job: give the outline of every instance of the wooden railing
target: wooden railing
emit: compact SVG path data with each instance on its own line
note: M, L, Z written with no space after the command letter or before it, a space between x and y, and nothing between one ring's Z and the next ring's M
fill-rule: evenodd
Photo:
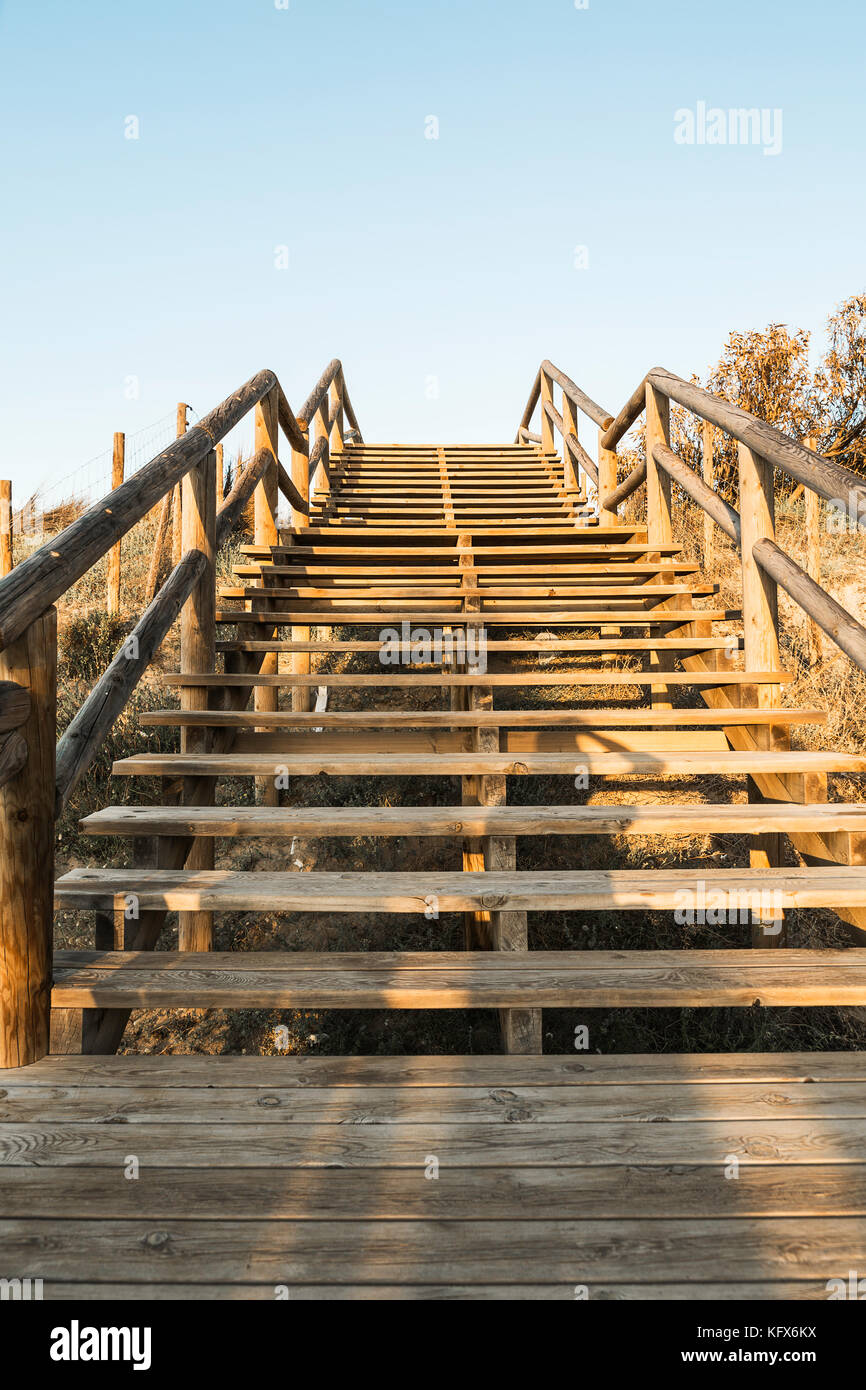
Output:
M348 431L362 439L339 359L329 364L296 417L273 371L262 370L158 455L0 580L0 965L0 1067L25 1065L46 1054L49 1042L55 823L178 616L181 620L181 671L192 673L214 668L216 652L216 557L252 497L254 502L256 545L276 544L278 492L289 500L293 527L304 525L311 511L311 493L328 494L330 454L341 454ZM54 603L158 504L179 487L181 544L178 562L60 739L56 729L57 643ZM251 410L255 417L255 453L217 509L217 446ZM155 945L162 915L145 912L133 945L139 950ZM291 447L290 472L279 461L280 428ZM252 674L273 658L269 655L246 657L244 669ZM191 709L202 691L191 687L181 692L182 703ZM264 702L277 694L270 689L257 692ZM237 699L246 705L250 687L242 688ZM188 939L196 923L186 923Z
M548 361L539 370L518 430L518 441L537 440L547 452L555 449L554 430L561 436L565 474L578 465L597 487L600 523L612 523L624 501L645 485L647 542L665 546L672 542L672 483L676 483L734 543L740 555L747 668L766 671L779 668L777 586L782 586L808 617L861 669L866 671L866 628L821 587L819 583L776 543L774 469L780 469L803 486L807 493L831 502L839 515L847 515L853 527L866 528L866 482L854 473L786 435L755 416L660 367L648 372L614 419ZM671 448L670 401L737 440L740 511L734 509ZM617 482L617 445L643 415L645 419L645 456L621 482ZM585 413L598 427L598 465L589 458L578 440L577 411ZM539 400L541 404L541 435L532 435L528 428ZM561 386L563 407L560 415L553 402L553 383ZM704 429L704 449L709 447Z

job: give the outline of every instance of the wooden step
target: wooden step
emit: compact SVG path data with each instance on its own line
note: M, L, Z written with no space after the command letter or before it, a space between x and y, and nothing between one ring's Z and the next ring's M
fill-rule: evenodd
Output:
M579 756L556 753L528 753L518 757L497 753L481 753L414 755L386 754L295 755L241 754L179 754L147 753L132 755L113 763L114 776L251 776L274 778L278 765L287 775L382 776L468 776L477 775L532 776L560 775L574 777L578 771L594 777L625 775L691 777L699 775L739 775L848 772L852 774L866 772L866 757L832 752L674 752L582 752Z
M545 653L551 655L562 652L585 653L622 653L656 651L681 651L742 650L744 643L741 637L724 635L710 638L666 637L627 639L608 637L603 638L529 639L491 639L486 642L486 652L503 652L519 657ZM225 640L216 642L216 652L285 652L352 653L379 652L382 648L381 640L274 640L268 641Z
M735 726L824 724L828 717L825 711L792 708L720 710L694 709L553 709L534 710L412 711L325 711L321 712L194 710L167 709L141 712L137 719L142 726L233 728L326 728L391 730L411 728L484 728L553 727L599 729L636 728L707 728Z
M311 564L297 565L265 563L232 566L232 573L241 578L314 579L321 583L343 578L394 578L404 580L463 577L455 554L454 561L447 565L378 566L371 562L342 565L322 564L321 568ZM595 564L552 564L540 559L534 564L512 565L490 562L474 568L479 579L498 579L514 577L522 580L544 582L552 575L570 578L584 576L601 579L643 576L652 577L663 571L667 573L690 574L699 572L699 566L692 563L673 561L654 564L634 562L618 565L599 562Z
M451 532L436 545L395 545L386 538L378 543L372 537L370 544L347 554L347 547L343 544L322 542L288 547L283 545L271 546L244 545L240 547L241 553L267 560L355 561L362 565L377 557L400 558L408 564L421 559L457 558L456 534ZM561 538L547 545L512 542L505 546L472 544L460 553L474 557L476 563L494 562L504 557L511 561L520 556L533 556L539 563L544 557L561 556L573 559L578 555L581 561L596 558L600 561L649 555L676 556L682 554L682 546L675 544L661 546L638 542L608 545L591 544L598 533L581 533L577 528L564 545Z
M52 1002L54 1008L160 1008L181 1007L326 1009L551 1007L556 1008L787 1006L863 1005L866 1001L866 950L816 951L789 949L753 949L747 953L735 950L687 951L649 951L356 953L258 952L204 953L57 951ZM251 904L239 903L238 910L249 910Z
M217 623L265 623L270 626L299 625L337 625L341 622L359 625L385 626L384 619L457 627L469 626L510 627L571 627L604 626L677 627L692 622L738 621L741 617L740 611L731 609L695 609L623 611L609 607L602 611L579 609L522 610L488 609L478 612L463 612L458 609L440 610L413 609L407 599L403 608L395 610L386 606L349 612L320 604L310 610L300 607L250 611L224 608L217 611Z
M583 835L749 835L770 833L835 832L862 833L866 830L866 803L743 805L697 803L693 804L634 806L567 805L563 806L430 807L249 807L111 806L83 818L78 824L88 834L102 836L206 836L239 838L332 837L405 837Z
M525 688L529 682L536 687L652 686L662 684L666 686L705 687L776 685L790 682L794 678L789 672L747 672L730 670L707 672L664 672L628 671L601 668L596 670L578 669L562 672L534 671L529 675L525 672L471 672L467 674L425 670L395 671L381 673L315 673L311 675L286 673L263 674L185 673L166 673L162 679L168 686L228 688L242 686L280 688L315 687L325 683L331 688L374 687L475 687L480 686Z
M286 600L318 600L324 598L333 604L361 603L368 604L373 599L397 603L455 599L460 603L467 592L459 590L460 576L455 574L452 586L380 586L374 582L361 587L289 587L274 581L258 587L219 586L217 594L220 598ZM486 603L496 599L533 599L546 602L551 599L560 602L566 598L597 601L605 598L620 601L639 597L656 600L676 595L695 597L711 596L719 592L719 585L646 584L641 586L588 584L584 585L550 584L534 587L521 586L517 587L488 580L473 587L471 593Z

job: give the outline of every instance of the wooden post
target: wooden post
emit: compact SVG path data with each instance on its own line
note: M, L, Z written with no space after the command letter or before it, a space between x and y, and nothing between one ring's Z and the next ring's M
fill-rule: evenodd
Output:
M325 394L314 416L313 424L314 430L314 443L323 438L326 444L325 451L315 469L311 484L312 496L320 496L326 499L330 492L329 469L330 448L329 437L329 421L328 398Z
M753 547L761 538L775 539L774 469L772 465L743 444L738 443L739 509L741 520L741 555L745 667L746 671L765 672L779 669L777 585L754 560ZM777 866L782 862L782 845L779 833L753 837L749 865L757 870ZM782 947L786 944L786 930L765 930L767 923L753 922L752 944L758 948ZM773 726L758 725L748 728L759 749L778 749L788 739ZM748 696L757 708L771 708L779 702L779 685L760 684ZM755 803L763 801L759 786L749 777L747 784L749 801Z
M702 474L703 480L709 488L714 488L714 463L713 428L709 421L704 421L702 425ZM704 524L704 542L703 567L707 572L713 568L714 560L715 525L708 513L704 512L703 516Z
M658 467L653 458L653 448L658 443L670 444L670 407L668 397L647 382L646 391L646 420L645 443L646 454L647 538L649 547L670 545L672 541L671 480L667 473ZM660 684L651 687L651 701L653 708L669 710L672 706L672 689ZM654 650L649 653L649 670L671 670L674 658L670 652ZM673 576L660 569L658 583L668 582ZM653 612L675 606L667 601L653 606ZM669 636L669 630L663 627L657 630L659 636ZM658 556L660 563L662 558L660 550Z
M562 404L563 438L562 443L562 456L564 485L566 490L579 490L581 486L579 469L575 469L566 441L572 433L577 440L578 434L578 415L577 410L567 395L563 391Z
M211 452L185 476L182 482L182 552L201 551L209 562L181 612L180 641L180 668L183 673L198 674L215 670L216 630L215 612L216 596L215 573L216 537L216 455ZM213 912L196 910L179 912L179 949L183 951L210 951L213 945ZM214 868L214 840L196 836L184 866L191 870L208 870ZM181 729L181 753L209 753L210 730L190 727ZM204 687L181 687L181 708L187 710L207 710L209 689ZM202 805L201 798L196 796L202 779L185 778L183 788L184 803Z
M176 566L182 558L182 487L179 482L174 488L172 522L172 567ZM188 406L182 402L177 404L176 425L176 437L180 438L187 431L187 416Z
M341 370L335 376L331 383L330 388L331 415L332 419L330 434L330 453L335 454L342 454L344 447L343 395L343 381Z
M603 505L604 499L616 490L617 482L617 469L618 465L616 450L606 449L601 442L605 431L600 429L598 437L598 478L599 524L603 526L616 525L618 519L616 511L607 510Z
M542 442L541 446L543 454L555 454L556 449L553 424L545 408L547 404L553 404L553 378L542 369L540 373L541 435Z
M216 489L217 507L221 506L225 496L224 452L222 442L216 445Z
M56 712L56 613L52 607L0 653L0 679L16 682L31 691L31 712L20 732L27 746L27 758L20 770L0 790L0 961L3 970L0 991L0 1067L21 1067L36 1061L48 1052L52 961Z
M279 432L278 417L279 393L276 387L255 406L255 424L254 449L271 451L272 459L256 488L254 495L254 541L257 546L279 546L277 515L279 490L278 482ZM256 687L254 693L254 706L257 711L269 712L278 710L278 689L274 687ZM274 778L258 779L265 805L277 805L279 800ZM265 654L260 669L262 674L276 674L278 670L278 653L270 652ZM273 608L273 600L253 600L253 607ZM271 640L277 636L277 629L264 628L263 640Z
M0 578L12 572L13 564L12 525L12 485L10 480L0 480Z
M806 537L807 541L806 570L810 577L820 584L821 577L820 529L821 525L821 498L812 488L805 488ZM813 618L807 618L807 642L810 663L821 661L823 653L821 630ZM817 441L810 436L804 442L805 446L817 453Z
M121 542L119 539L109 552L107 572L107 612L112 615L120 612ZM112 490L116 489L123 483L125 460L125 435L121 432L115 432L113 439L112 478Z
M304 434L304 449L292 448L291 461L291 479L301 496L308 502L310 493L309 460L309 432ZM312 689L308 687L294 687L292 691L292 709L301 712L309 710L312 705ZM311 654L307 652L296 652L292 654L290 669L294 675L309 675L311 668ZM296 544L295 533L308 525L308 515L292 506L291 513L290 544ZM310 640L311 630L309 626L292 626L290 639L294 642L305 642Z

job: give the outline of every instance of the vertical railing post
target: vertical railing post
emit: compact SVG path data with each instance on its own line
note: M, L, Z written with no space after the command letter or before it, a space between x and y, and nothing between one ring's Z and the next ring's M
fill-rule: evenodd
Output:
M331 419L330 440L330 453L340 455L343 451L344 445L343 377L341 368L335 375L330 386Z
M216 469L216 489L217 509L221 506L225 496L224 448L222 443L218 443L215 451Z
M740 442L738 446L739 508L741 523L741 556L745 669L754 673L779 670L777 584L757 565L752 549L761 538L775 539L774 466ZM750 849L750 867L763 870L782 863L781 836L775 832L753 837ZM785 930L778 912L768 922L753 913L752 944L758 947L779 947L786 944ZM758 749L778 751L789 745L788 731L765 724L756 724L747 730ZM779 685L760 683L742 697L760 709L771 708L779 702ZM765 799L756 783L750 777L746 783L749 802L759 803Z
M820 584L821 577L821 550L820 543L821 499L813 489L806 487L804 491L806 530L806 570L810 577ZM822 656L822 639L820 627L813 619L807 617L807 643L810 662L820 661ZM815 438L809 437L804 441L805 447L816 453L818 447Z
M702 477L707 486L714 490L714 461L713 428L709 421L704 421L702 425ZM711 571L714 563L715 533L715 525L708 513L704 512L704 543L703 566L706 571Z
M255 407L255 451L269 450L272 458L254 492L255 545L261 547L279 546L277 515L279 490L278 479L279 433L278 417L279 389L274 387ZM263 687L257 686L254 691L254 706L257 711L269 712L278 710L278 689L274 686ZM264 804L274 805L278 804L278 794L273 778L260 780ZM276 675L279 663L277 651L264 654L260 670L263 675ZM276 639L278 629L262 625L262 640ZM273 600L255 600L254 606L267 609L273 607ZM263 582L263 591L267 591L267 585Z
M302 497L308 502L310 494L309 455L309 432L304 432L304 449L292 447L291 464L291 478ZM311 708L311 688L295 686L292 690L292 710L304 713ZM303 676L309 675L311 668L311 657L309 652L293 652L291 658L292 675ZM295 533L309 526L308 515L292 506L291 515L291 544L296 544ZM292 626L291 639L293 643L309 642L311 629L307 626Z
M3 965L0 992L0 1067L21 1067L41 1059L49 1050L53 912L57 630L55 609L51 608L0 653L0 679L14 681L30 690L31 712L18 732L26 747L26 761L0 790L0 961Z
M603 505L603 500L617 488L617 455L615 450L606 449L601 442L605 431L599 429L598 442L598 488L599 522L602 526L616 525L618 519L616 512L606 509Z
M118 614L120 609L121 543L119 539L109 552L107 570L107 592L106 605L108 614ZM124 482L125 454L125 435L121 432L115 432L113 439L112 472L112 490L117 488Z
M566 491L579 489L581 485L579 470L575 469L567 443L569 436L573 434L576 440L578 436L578 418L577 411L567 394L563 391L562 402L562 418L563 424L562 455L564 484Z
M325 441L325 451L317 465L311 483L311 492L313 496L322 498L321 506L325 506L330 492L329 467L330 451L328 394L325 393L313 418L313 441L317 443L323 437Z
M180 665L182 673L199 674L215 670L216 608L215 562L216 546L216 455L212 451L182 479L182 551L198 550L206 556L207 566L181 611L180 638ZM213 943L213 915L210 911L195 910L179 912L179 949L183 951L210 951ZM195 837L184 867L191 870L211 870L214 866L214 840ZM210 730L199 727L181 728L181 753L209 753ZM209 690L206 686L181 687L181 709L186 710L207 710ZM202 805L198 795L202 778L184 778L183 802ZM212 796L213 780L206 779Z
M659 547L658 556L660 567L657 578L659 583L664 583L669 576L663 569L661 548L672 544L671 477L658 467L653 458L653 449L657 443L670 444L670 409L668 397L647 382L645 445L646 452L647 540L650 553ZM651 701L654 708L667 709L672 707L672 688L661 684L651 686ZM659 650L651 650L649 663L651 671L671 669L672 659L669 653ZM673 605L662 602L653 606L654 613ZM660 627L657 634L661 637L669 635L668 628Z
M182 557L182 486L180 482L173 488L172 540L171 567L175 567ZM177 406L176 423L176 437L179 438L187 432L187 414L189 407L181 401Z
M11 480L0 480L0 578L10 573L13 567L12 485Z
M550 418L545 407L553 404L553 378L542 369L540 373L541 436L542 442L541 446L543 454L552 454L556 452L553 422Z

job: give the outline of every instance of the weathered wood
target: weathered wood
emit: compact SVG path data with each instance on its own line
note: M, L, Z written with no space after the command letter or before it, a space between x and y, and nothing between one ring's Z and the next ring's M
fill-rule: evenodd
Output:
M688 496L702 507L707 516L739 546L740 540L740 518L738 512L712 490L702 478L697 476L679 456L664 443L656 443L653 447L653 461L677 483Z
M299 834L315 837L372 835L388 837L410 835L439 837L505 835L708 835L844 831L863 834L866 829L866 803L729 805L684 803L670 806L556 806L366 807L138 807L111 806L85 817L79 824L87 834L111 836L143 834L280 838Z
M701 433L702 445L702 477L705 484L715 495L714 480L714 453L713 426L708 422L703 420ZM704 523L704 548L703 559L706 570L711 571L714 565L715 537L712 514L705 508Z
M25 738L19 733L15 732L3 736L0 740L0 789L21 771L27 761L28 749Z
M274 387L276 379L270 371L262 371L224 401L183 436L129 478L118 490L107 495L56 536L0 581L0 647L13 640L110 549L134 525L198 462Z
M121 544L119 540L109 551L107 573L107 611L111 614L118 613L120 609ZM125 450L125 435L121 432L115 432L113 440L112 473L112 489L116 490L124 482Z
M670 398L730 434L770 467L778 467L827 500L837 503L857 522L866 516L866 485L858 475L818 454L737 406L725 401L661 368L655 368L648 375L648 381Z
M26 745L26 758L0 788L0 956L2 963L2 987L0 991L0 1067L24 1067L46 1054L49 1047L49 1001L53 920L52 887L54 856L54 812L53 802L56 725L56 613L50 608L0 653L0 678L27 689L31 707L19 734L13 734L10 752L20 761L22 740Z
M427 952L318 953L314 952L197 953L151 952L57 952L52 1000L55 1007L184 1007L193 1000L201 1007L340 1008L683 1007L866 1004L866 970L861 951L826 951L817 963L813 950L751 950L747 972L738 951ZM279 875L229 875L211 890L199 890L197 902L235 911L266 910L425 911L424 899L393 893L385 905L371 882L378 875L356 875L367 882L366 890L318 892L318 880L342 876L283 874L284 880L311 880L308 898L296 887L268 891L267 883ZM506 901L532 908L567 906L593 910L619 906L672 906L676 893L689 894L689 887L665 892L658 883L643 900L621 891L615 904L602 891L578 900L564 888L532 894L526 885ZM487 882L486 890L448 892L445 875L418 875L418 892L437 896L440 912L487 906L506 895L495 890L502 879L535 877L483 874L468 876ZM780 890L786 905L817 905L833 893L825 888L823 894ZM161 903L190 904L196 894L177 889L161 894ZM157 901L158 893L143 887L143 875L131 875L132 891L141 889L143 902ZM59 887L59 900L73 906L75 898L68 874ZM232 877L256 881L254 888L231 885ZM670 875L643 874L643 883ZM865 1158L861 1122L859 1142Z
M866 671L866 628L833 598L769 537L764 537L754 542L752 552L755 562L772 581L781 585L807 614L857 666Z
M0 680L0 734L19 728L25 723L30 714L32 701L29 690L13 681Z
M757 751L669 754L646 752L585 752L580 758L590 775L659 774L687 776L702 775L785 774L815 772L866 773L866 758L858 755L830 752L789 752ZM503 754L373 755L285 755L280 760L293 775L389 776L437 775L444 776L485 775L527 776L556 774L574 777L574 759L563 754L529 753L518 758ZM268 776L273 766L273 755L200 755L194 758L181 755L138 754L116 761L113 769L116 775L165 776Z
M539 400L541 388L541 374L540 369L535 378L518 430L516 442L521 443L520 434L524 431L528 432L529 425ZM541 442L542 437L538 436L537 443Z
M180 639L180 662L182 671L201 672L212 671L215 663L216 460L213 452L186 475L182 483L183 552L204 555L205 564L181 612ZM209 951L213 944L213 917L207 912L180 913L178 928L179 949L183 951ZM214 866L214 844L212 839L200 839L191 847L185 866L191 870L212 870ZM188 754L210 751L212 744L208 729L192 726L181 729L181 752ZM181 708L190 711L204 711L208 704L208 689L199 687L186 687L181 690ZM197 799L199 788L185 783L182 795L185 802Z
M610 493L605 497L600 499L603 507L611 515L615 515L620 504L636 491L646 481L647 471L646 461L642 460L623 481Z
M173 492L172 513L172 528L171 567L175 568L179 564L183 554L182 535L183 528L182 519L182 480L175 483ZM176 423L176 435L179 439L186 433L188 426L188 414L189 406L182 402L177 404Z
M277 517L279 474L278 394L274 389L255 406L255 448L257 453L264 451L270 454L270 460L255 490L255 532L254 543L259 546L270 546L279 544ZM254 692L254 703L257 710L274 711L278 704L277 690L266 685L258 685ZM261 793L267 804L276 804L277 794L272 776L259 782ZM277 653L268 653L261 658L261 674L277 674L279 659ZM252 608L268 612L274 605L269 600L257 599L253 590ZM209 666L215 665L212 657ZM257 592L263 594L261 587Z
M335 687L375 687L470 686L478 681L465 673L444 673L424 671L376 674L329 674L328 683ZM593 670L583 669L557 673L545 671L533 674L533 684L540 686L637 686L656 683L658 677L652 673L601 668ZM793 679L790 673L728 670L704 672L672 672L666 676L666 684L690 686L773 685ZM164 677L167 685L208 685L225 688L237 685L289 686L297 682L304 683L317 682L321 677L295 677L289 673L245 675L215 673L169 673ZM523 687L527 684L525 672L486 673L485 683L492 686ZM610 615L621 621L619 613L612 610Z
M70 796L92 761L113 724L128 702L138 682L206 567L207 559L201 552L195 551L187 555L172 573L157 597L153 600L129 637L125 639L113 660L67 728L57 747L56 778L56 815L60 815ZM55 780L52 766L52 787Z
M342 369L339 359L333 359L327 366L316 384L305 401L297 415L297 423L301 433L306 433L315 415L320 411L323 401L327 401L327 394L334 376Z
M595 402L568 377L549 360L545 360L541 366L540 373L545 373L560 385L565 397L592 420L604 431L613 423L613 417ZM527 426L530 420L526 419L522 423Z
M12 485L10 480L0 480L0 579L12 572L14 562L13 557L13 524L12 501Z
M555 454L554 417L559 420L559 427L561 433L561 419L553 406L553 380L549 373L542 367L540 374L541 428L542 443L541 448L545 454Z
M613 451L624 436L644 411L646 403L648 377L643 378L610 425L604 429L601 442L603 448Z

